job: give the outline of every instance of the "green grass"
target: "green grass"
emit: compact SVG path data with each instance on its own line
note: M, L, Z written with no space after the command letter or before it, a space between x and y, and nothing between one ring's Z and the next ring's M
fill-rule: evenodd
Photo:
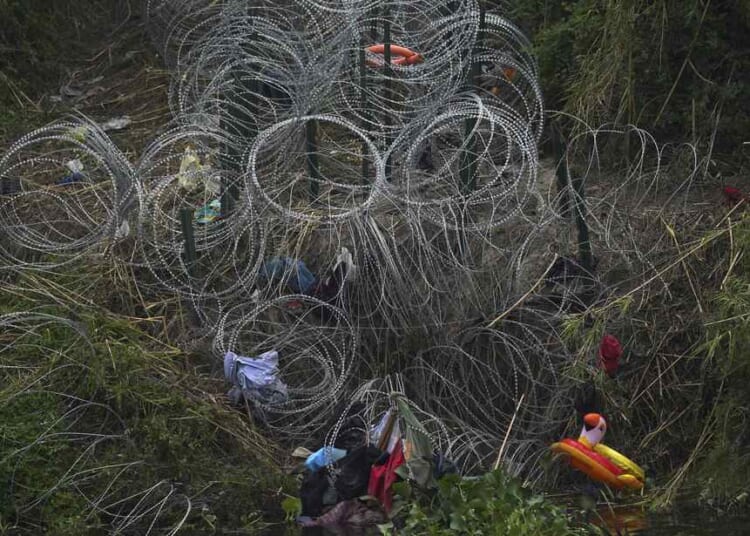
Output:
M182 526L184 530L208 533L218 527L244 528L246 534L260 528L265 513L280 503L274 492L290 485L275 462L283 456L248 423L246 415L226 408L220 399L224 386L199 371L208 369L208 357L187 355L154 341L125 321L93 311L80 313L76 330L60 319L38 328L39 319L3 330L0 382L0 533L98 534L129 522L132 530L146 530L152 523L159 528ZM30 303L3 303L3 310L24 310Z

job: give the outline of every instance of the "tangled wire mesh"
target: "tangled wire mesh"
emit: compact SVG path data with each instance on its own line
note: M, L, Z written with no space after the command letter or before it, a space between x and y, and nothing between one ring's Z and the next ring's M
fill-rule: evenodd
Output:
M2 196L0 220L7 232L1 244L6 269L54 268L123 235L124 222L133 223L135 243L123 260L147 268L154 281L137 283L144 293L174 292L192 303L205 330L213 336L215 357L279 352L279 374L288 389L283 401L258 403L265 425L285 440L327 436L326 443L334 442L338 428L327 428L333 416L357 413L370 425L390 407L394 391L407 396L435 447L448 453L467 473L487 468L502 454L509 471L540 479L544 445L570 423L570 409L584 360L565 343L565 319L656 277L659 263L674 249L667 232L646 246L639 239L654 221L684 207L698 169L697 157L690 147L673 148L690 170L675 185L672 171L661 165L665 153L647 133L634 127L587 128L569 143L561 164L571 171L571 183L558 188L551 168L540 163L538 148L545 121L537 69L523 34L502 15L502 6L485 13L476 0L304 0L268 1L148 0L144 5L149 32L174 74L170 95L174 117L169 129L146 147L137 164L132 166L100 129L84 120L59 123L21 138L0 161L0 180L21 179L19 188ZM577 214L586 221L597 250L597 273L550 275L557 258L571 249L570 219ZM323 297L317 289L336 268L336 256L344 247L350 252L358 277L341 280L334 292ZM85 180L55 186L62 162L81 161ZM286 260L304 260L315 281L301 290L299 270ZM387 40L395 46L390 65L376 46ZM623 147L621 161L605 161L612 147ZM279 277L269 277L268 260L284 266ZM602 179L613 168L619 169L619 184Z

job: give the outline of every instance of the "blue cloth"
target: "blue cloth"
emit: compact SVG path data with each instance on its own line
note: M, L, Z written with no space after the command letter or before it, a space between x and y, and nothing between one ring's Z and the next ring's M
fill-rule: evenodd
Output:
M305 462L305 466L312 472L316 472L325 467L334 463L347 455L347 451L341 449L330 447L323 447L308 457Z
M260 271L260 276L266 278L267 280L284 279L291 290L296 293L305 294L312 292L316 282L316 277L306 266L303 261L294 259L287 257L275 257L265 262Z
M76 183L84 180L84 174L76 172L66 176L56 182L56 185L67 185Z

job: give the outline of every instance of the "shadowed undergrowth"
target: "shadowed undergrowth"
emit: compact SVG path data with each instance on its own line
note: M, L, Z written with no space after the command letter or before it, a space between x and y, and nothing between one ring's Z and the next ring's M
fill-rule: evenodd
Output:
M192 529L206 534L218 526L242 528L251 531L264 525L261 512L271 510L279 502L274 493L286 484L275 461L282 457L239 412L228 410L218 401L224 386L206 377L206 361L155 341L125 321L93 311L82 312L75 321L65 320L70 311L45 306L30 316L4 315L0 382L0 533L96 534L118 528L128 533L146 533L150 527ZM2 311L33 310L33 302L3 299Z

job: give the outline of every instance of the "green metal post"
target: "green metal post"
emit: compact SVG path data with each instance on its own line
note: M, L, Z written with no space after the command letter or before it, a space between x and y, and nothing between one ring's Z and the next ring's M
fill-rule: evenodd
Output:
M556 174L559 205L561 216L566 220L570 219L571 203L569 187L570 183L567 166L565 162L565 151L562 140L562 136L557 123L553 121L550 126L550 130L553 153L557 162Z
M477 148L476 138L473 133L477 125L478 118L469 118L465 120L464 128L466 144L466 148L462 152L460 162L460 173L465 194L474 190L476 186ZM479 89L480 64L474 60L476 56L481 48L484 35L485 23L485 12L484 8L480 6L480 16L476 47L472 52L471 64L469 76L469 88L475 91Z
M576 177L571 180L565 156L567 151L561 134L553 122L552 129L552 143L558 163L556 171L561 213L565 220L569 218L571 206L568 185L572 185L573 191L573 199L575 206L575 216L578 238L578 253L581 266L590 273L593 269L593 261L589 230L587 222L587 213L585 201L585 186L583 177Z
M238 69L231 73L233 91L228 94L224 94L224 109L221 115L221 126L223 131L229 132L231 137L236 139L243 146L250 145L257 135L258 127L255 115L258 109L258 100L257 95L259 91L258 82L254 78L248 81L242 81L242 72ZM231 180L226 176L222 178L220 199L222 217L226 218L233 208L235 202L239 197L238 185L236 179ZM237 175L242 172L241 154L238 148L232 144L225 147L226 161L222 164ZM252 55L252 46L258 39L258 32L252 32L248 38L249 47L248 55ZM240 109L242 105L250 111Z
M318 161L317 130L317 120L308 120L306 124L306 156L309 178L310 176L310 195L311 201L315 201L319 193L319 186L321 178Z
M384 25L384 65L383 67L385 79L384 97L387 102L386 107L391 104L393 100L392 85L391 76L392 78L391 61L391 24L388 18L390 14L388 10L386 10ZM389 149L392 142L390 130L391 124L391 118L389 114L386 114L384 123L386 130L386 141L387 149ZM391 180L391 160L389 156L385 163L385 174L387 182Z
M582 177L577 177L572 180L573 188L575 192L576 210L576 223L578 231L578 241L579 257L581 262L581 266L590 273L593 271L593 262L589 232L587 221L587 213L585 201L585 196L584 181Z
M193 226L193 220L194 214L193 209L185 208L180 211L181 224L185 249L185 263L191 276L194 275L195 264L197 259Z
M369 128L369 115L367 112L367 72L365 48L365 42L363 37L360 41L359 61L360 93L360 105L362 110L363 120L363 130L367 131ZM366 142L363 141L361 150L362 152L362 176L364 181L367 181L369 174L369 149Z

